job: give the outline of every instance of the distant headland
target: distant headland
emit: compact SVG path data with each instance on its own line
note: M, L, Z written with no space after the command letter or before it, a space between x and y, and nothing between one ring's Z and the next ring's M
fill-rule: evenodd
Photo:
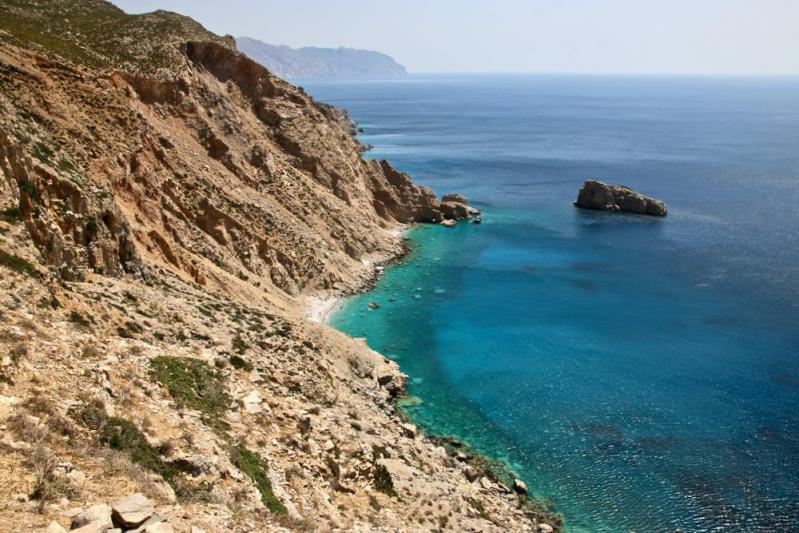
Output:
M285 79L310 78L353 78L406 76L406 68L387 55L379 52L348 48L323 48L311 47L293 48L268 44L249 37L238 37L236 41L237 48L254 60L262 64L276 75Z

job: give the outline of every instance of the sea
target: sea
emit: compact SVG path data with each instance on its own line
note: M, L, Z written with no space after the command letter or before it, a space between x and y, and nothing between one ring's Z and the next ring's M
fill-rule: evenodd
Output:
M398 363L410 380L406 414L427 432L460 438L479 452L502 461L564 517L567 531L614 532L778 532L799 531L799 77L582 76L578 75L418 75L400 79L308 81L301 83L314 98L346 108L362 129L360 140L375 147L366 157L385 159L440 194L460 192L482 211L482 225L463 223L454 228L420 224L407 233L410 255L386 271L373 291L352 297L329 319L332 326L359 338ZM668 203L666 218L581 210L572 206L582 182L589 178L628 186Z

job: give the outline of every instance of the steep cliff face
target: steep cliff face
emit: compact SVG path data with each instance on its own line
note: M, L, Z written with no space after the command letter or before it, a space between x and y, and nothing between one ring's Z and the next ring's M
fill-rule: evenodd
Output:
M3 174L20 193L23 217L48 261L67 279L77 279L86 267L112 275L139 270L143 264L156 264L197 281L224 286L229 275L261 288L270 285L292 295L306 289L340 289L352 284L362 260L382 257L395 251L398 241L385 230L394 223L441 219L435 196L386 164L363 161L344 115L316 102L210 34L207 39L184 41L171 32L170 69L159 67L147 75L148 57L120 60L114 55L103 59L110 67L90 70L5 44L1 50L2 74L3 151L18 171ZM123 45L102 41L96 44L103 52ZM192 25L185 38L202 37ZM148 19L136 19L143 27L154 23ZM166 50L168 42L148 48ZM128 24L108 31L127 31ZM88 44L86 55L96 61Z
M87 515L70 511L143 491L178 532L197 525L211 531L367 529L545 530L558 520L518 496L478 457L442 448L405 423L391 400L401 393L404 379L395 365L359 342L303 319L302 300L307 294L339 292L359 287L373 272L369 266L392 257L403 247L394 230L399 223L442 220L446 215L433 193L383 162L364 162L345 113L317 102L234 50L230 40L211 35L190 19L163 12L133 17L97 0L0 0L0 501L0 530L77 526Z

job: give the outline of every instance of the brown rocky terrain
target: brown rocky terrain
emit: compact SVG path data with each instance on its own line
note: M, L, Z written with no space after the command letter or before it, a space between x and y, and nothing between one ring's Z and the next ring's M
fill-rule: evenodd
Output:
M138 519L149 512L147 531L379 530L548 531L560 523L481 458L418 433L394 407L405 380L396 366L358 341L303 318L308 298L358 291L375 273L375 266L402 253L401 225L475 216L457 195L443 202L386 162L364 161L345 112L319 103L234 50L232 40L210 34L192 20L165 11L132 17L99 0L0 0L0 436L0 529L10 531L79 526L81 531L106 531L108 520L81 511L140 493L153 508L127 510ZM112 523L134 531L137 520L122 521L115 513Z

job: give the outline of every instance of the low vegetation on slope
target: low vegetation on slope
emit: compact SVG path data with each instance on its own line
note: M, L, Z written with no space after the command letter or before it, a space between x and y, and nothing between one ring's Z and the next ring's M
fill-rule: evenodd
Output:
M171 35L183 39L190 38L231 43L208 32L192 19L163 11L139 15L130 15L103 0L0 0L0 36L15 44L37 48L46 53L62 57L74 63L94 67L112 67L143 74L163 74L174 70L176 63L183 63L171 41L166 37Z
M172 397L180 407L198 410L208 419L217 423L229 407L231 400L225 389L221 374L204 361L192 358L159 356L151 360L153 377L168 389Z

